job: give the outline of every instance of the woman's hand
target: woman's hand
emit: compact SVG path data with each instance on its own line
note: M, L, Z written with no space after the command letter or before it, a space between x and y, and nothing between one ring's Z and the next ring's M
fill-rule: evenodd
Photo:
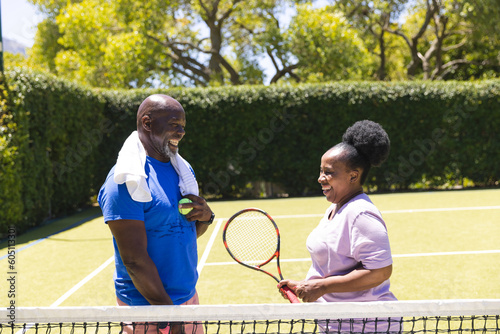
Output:
M314 302L323 295L323 288L322 279L313 279L315 280L301 281L287 280L283 280L278 284L278 288L281 293L281 288L286 285L304 302Z

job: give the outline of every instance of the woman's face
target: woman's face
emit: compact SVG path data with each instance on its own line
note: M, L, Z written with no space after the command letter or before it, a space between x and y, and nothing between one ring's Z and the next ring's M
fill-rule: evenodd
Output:
M320 174L318 180L322 187L323 193L328 201L335 204L342 202L349 197L355 192L359 190L359 171L349 169L342 158L344 149L335 147L328 151L322 156L320 170Z

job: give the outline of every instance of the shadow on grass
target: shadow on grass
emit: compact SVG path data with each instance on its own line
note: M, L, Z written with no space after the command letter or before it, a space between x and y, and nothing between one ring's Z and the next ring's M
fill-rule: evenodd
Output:
M17 235L15 239L16 243L16 252L19 252L36 244L48 238L77 227L103 215L99 207L90 207L92 208L85 209L75 214L65 217L48 221L41 225L27 231L21 235ZM0 255L7 254L1 250L8 247L7 239L6 239L0 241ZM1 256L0 260L4 258L6 256ZM67 240L59 239L62 241L69 241Z

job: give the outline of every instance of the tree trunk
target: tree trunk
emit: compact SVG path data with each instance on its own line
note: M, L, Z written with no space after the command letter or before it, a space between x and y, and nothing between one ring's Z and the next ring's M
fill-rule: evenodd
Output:
M380 62L379 67L376 74L377 79L381 81L385 80L386 76L386 55L385 42L384 35L385 31L386 30L382 29L378 37L379 44L380 50L380 56L379 54Z

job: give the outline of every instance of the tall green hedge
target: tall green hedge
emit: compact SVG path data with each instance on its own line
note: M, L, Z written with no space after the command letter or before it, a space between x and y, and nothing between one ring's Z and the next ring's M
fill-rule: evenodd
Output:
M392 83L350 82L293 86L250 86L192 89L106 91L85 88L42 74L18 69L7 73L9 88L3 90L0 142L0 179L2 186L0 193L1 234L13 223L20 229L36 225L45 219L65 213L88 203L91 196L95 195L112 165L125 138L135 129L137 108L144 98L153 93L169 94L179 100L186 110L187 120L186 134L179 151L194 167L203 195L227 198L251 194L253 185L263 182L272 184L291 196L321 193L317 181L321 155L329 148L339 142L345 129L357 120L370 119L383 125L391 139L391 153L388 161L379 168L372 169L366 185L371 189L383 190L404 189L418 184L424 187L434 187L467 180L477 185L498 185L500 145L498 133L500 126L500 81L466 82L414 82Z
M44 74L19 69L6 74L9 85L7 103L1 114L7 115L0 126L12 129L6 136L2 133L2 138L6 144L2 149L2 174L0 178L8 182L6 186L2 183L0 209L2 217L2 233L9 225L16 224L18 232L37 225L46 219L64 214L89 203L96 186L96 180L101 177L95 173L98 154L95 149L100 144L95 135L97 122L102 116L104 108L98 97L89 90ZM7 169L3 162L6 156L10 160Z
M383 125L390 136L392 145L390 158L382 167L372 169L367 186L376 190L405 189L418 183L425 187L435 187L458 182L466 178L478 185L496 185L500 174L500 167L495 163L500 153L500 143L497 132L500 127L500 80L479 82L415 82L393 83L351 82L286 87L276 86L257 86L157 91L172 95L181 102L187 113L187 133L181 145L181 152L194 166L203 192L228 197L241 195L250 181L262 181L274 183L291 196L318 193L317 179L321 155L329 148L339 142L346 128L361 119L370 119ZM143 98L156 91L102 92L108 106L105 110L120 110L122 119L119 142L111 147L116 150L135 125L135 112ZM125 114L132 115L127 121Z
M0 119L0 228L1 234L7 230L9 223L17 222L22 215L23 208L23 204L21 196L21 181L18 176L20 172L20 165L15 163L18 155L18 149L15 144L16 140L15 134L17 127L13 119L14 115L11 104L11 95L4 76L0 73L0 104L1 108Z

